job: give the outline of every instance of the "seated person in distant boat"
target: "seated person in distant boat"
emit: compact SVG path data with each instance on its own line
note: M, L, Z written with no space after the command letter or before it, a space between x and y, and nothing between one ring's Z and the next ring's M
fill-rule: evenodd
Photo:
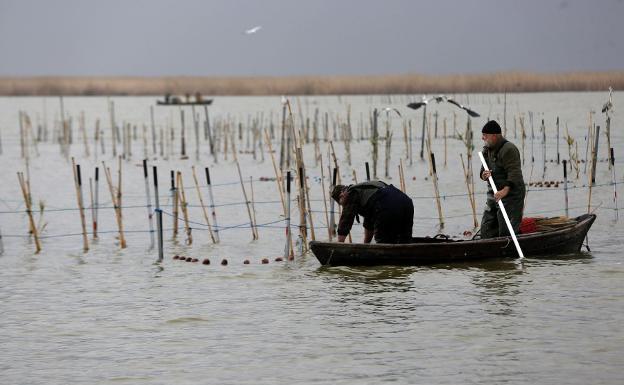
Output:
M486 171L481 166L480 178L486 182L491 175L498 191L495 195L488 182L487 201L481 223L481 238L489 238L503 236L509 236L509 231L497 203L501 198L515 234L518 234L522 219L525 193L525 186L522 173L520 152L517 147L502 136L500 124L493 120L486 123L482 130L482 138L485 143L483 150L483 155L490 171Z
M336 185L331 192L331 197L343 207L338 227L338 242L344 242L352 227L355 218L359 215L364 216L364 243L370 243L374 235L376 243L410 243L412 236L413 216L414 208L411 198L393 186L380 181L371 181L348 186L342 185Z

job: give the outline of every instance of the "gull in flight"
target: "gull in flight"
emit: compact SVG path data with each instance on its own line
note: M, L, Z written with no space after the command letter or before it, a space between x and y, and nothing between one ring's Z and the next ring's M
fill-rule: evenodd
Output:
M245 30L244 33L248 35L257 33L257 32L263 27L259 25L252 28Z
M398 109L394 108L387 107L380 109L379 113L380 112L385 112L387 117L389 117L390 112L396 112L396 113L399 117L403 117L402 116Z
M464 110L472 117L479 117L480 115L476 112L462 105L454 100L443 95L440 95L427 99L424 95L421 102L414 102L407 105L410 108L415 110L427 105L430 101L434 100L438 103L445 101L450 103Z

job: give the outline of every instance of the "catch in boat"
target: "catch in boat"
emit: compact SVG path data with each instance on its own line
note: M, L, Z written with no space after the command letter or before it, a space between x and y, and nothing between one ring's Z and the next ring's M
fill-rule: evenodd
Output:
M434 237L413 237L411 243L400 244L352 243L324 242L314 241L309 243L313 253L322 265L343 266L374 265L424 265L499 258L514 258L518 256L511 237L500 237L484 239L458 240L439 235ZM533 218L529 231L516 237L525 256L535 257L576 252L580 251L583 241L596 218L596 214L586 214L573 218L560 217L552 218Z

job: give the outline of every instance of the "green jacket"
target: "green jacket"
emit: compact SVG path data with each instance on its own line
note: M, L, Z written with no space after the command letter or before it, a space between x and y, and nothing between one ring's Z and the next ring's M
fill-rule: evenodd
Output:
M525 186L522 174L520 153L517 147L512 143L503 138L494 148L484 147L483 152L484 157L489 168L492 173L492 177L498 190L500 190L507 186L510 187L509 195L514 196L524 196L525 190ZM493 193L491 187L488 183L488 193ZM479 175L482 175L484 168L482 167Z

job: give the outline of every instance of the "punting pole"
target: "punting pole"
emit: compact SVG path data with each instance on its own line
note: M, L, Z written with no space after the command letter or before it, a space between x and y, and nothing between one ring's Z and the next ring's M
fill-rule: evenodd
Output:
M291 174L288 170L286 180L286 187L287 193L286 198L286 225L285 229L286 239L284 250L284 258L289 259L292 255L291 239L290 224L291 219L290 216L291 189Z
M512 226L508 217L508 215L503 204L502 199L498 201L499 208L502 213L509 232L510 233L517 251L519 259L524 259L524 256L518 242ZM481 151L479 151L478 154L485 171L490 171ZM487 178L494 193L497 193L498 191L495 185L492 177Z
M154 248L154 236L153 215L151 201L151 197L149 189L149 182L147 164L147 159L143 159L144 182L147 202L147 210L149 226L150 238L150 250Z
M97 225L98 219L99 197L99 167L96 167L95 170L94 196L93 219L93 238L96 239L97 237Z
M569 215L569 207L568 192L568 188L567 167L567 160L562 161L563 165L564 183L565 204L565 214L567 218Z
M615 168L614 151L612 147L610 149L610 158L612 173L612 181L614 193L613 197L615 210L615 220L617 221L619 218L618 210L617 195L617 182Z
M216 243L220 242L219 241L219 228L217 224L217 220L214 202L214 198L213 193L211 181L208 167L205 168L205 173L208 187L210 203L210 208L213 221L214 229L214 234Z

